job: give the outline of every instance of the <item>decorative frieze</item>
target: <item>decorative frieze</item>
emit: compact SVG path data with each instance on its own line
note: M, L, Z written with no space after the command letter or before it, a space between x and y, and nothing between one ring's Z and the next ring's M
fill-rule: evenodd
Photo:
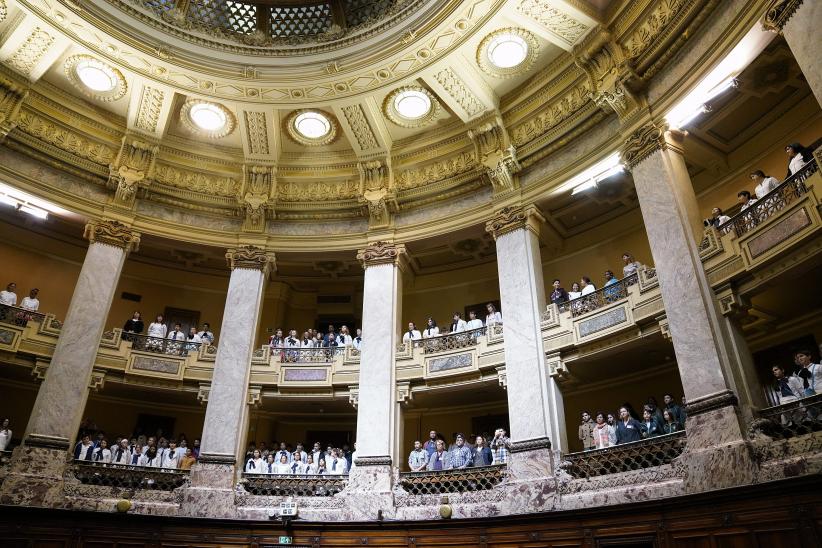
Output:
M530 118L521 124L512 127L512 141L514 145L520 146L540 137L571 117L589 102L590 82L584 81L562 94L555 97L542 108L537 115Z
M105 220L92 221L88 222L85 228L84 237L92 243L99 243L111 246L123 248L126 252L138 250L140 241L140 234L119 221Z
M397 187L402 190L417 188L475 170L477 164L475 154L466 151L453 156L442 159L418 168L403 170L398 173L396 179Z
M365 115L365 113L360 103L347 106L341 108L347 122L356 139L357 144L361 151L368 151L380 148L378 141Z
M39 61L48 50L55 40L55 37L39 27L36 27L12 56L4 62L25 76L29 76Z
M231 249L229 249L225 255L229 266L231 270L239 269L260 270L267 273L269 269L273 267L275 263L275 257L273 253L268 252L264 249L259 247L249 245Z
M152 134L156 132L161 112L165 94L162 90L153 87L145 86L142 91L137 110L137 114L134 126L138 129Z
M265 112L259 112L245 111L244 115L245 119L246 131L249 149L252 154L259 155L268 155L270 150L269 147L267 121Z
M0 143L18 125L21 108L30 91L5 78L0 78Z
M447 67L434 74L434 78L465 112L469 116L473 116L482 112L485 108L483 103L457 75L451 67Z
M158 162L155 169L154 179L158 182L182 189L208 195L212 194L222 196L236 196L239 191L239 182L231 177L179 167L168 164Z
M116 155L115 149L106 145L92 141L73 129L69 129L25 109L21 110L19 118L18 129L50 145L81 158L103 165L108 165L112 162Z
M648 123L635 131L627 138L623 147L621 156L623 164L630 169L632 169L655 152L665 148L664 126L653 123Z
M725 407L738 405L738 399L735 393L731 389L727 389L721 392L691 399L688 402L686 408L688 417L695 416Z
M384 264L390 264L397 265L406 253L406 249L404 245L381 241L377 241L360 250L357 255L357 259L361 261L364 268Z
M524 0L515 8L522 14L536 21L552 33L562 38L570 45L574 44L587 33L590 28L589 26L571 16L571 15L556 8L551 0Z

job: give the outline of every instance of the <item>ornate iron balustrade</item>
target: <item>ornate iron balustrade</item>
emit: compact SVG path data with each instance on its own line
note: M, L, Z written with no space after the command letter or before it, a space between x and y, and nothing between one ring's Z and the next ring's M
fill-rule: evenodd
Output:
M131 333L123 333L123 339L131 341L133 350L185 357L190 352L197 352L201 344L193 342L185 341L173 340L165 338L152 337Z
M336 347L304 348L285 349L287 348L271 348L271 354L278 363L329 363L333 361L335 356L342 356L345 352L345 346L340 346Z
M400 484L405 492L414 495L423 495L459 493L492 489L504 479L507 465L494 465L490 466L438 471L412 472L400 472Z
M25 327L29 321L34 321L42 323L46 315L40 312L32 311L16 306L4 305L0 305L0 322L8 323L22 327Z
M774 439L787 439L812 433L822 431L822 394L815 395L784 404L764 409L758 412L759 418L752 422L749 429L749 434L752 438L758 432Z
M561 311L570 309L572 317L576 317L628 297L628 287L637 283L638 280L636 272L612 284L586 295L574 299L563 304L560 308Z
M171 491L186 484L189 479L189 470L155 468L136 466L111 464L88 461L75 460L71 466L69 471L71 475L83 484L132 489L149 489L167 491Z
M717 228L720 234L726 234L732 231L739 237L751 230L808 192L804 182L819 169L815 157L797 172L751 206L737 214Z
M486 332L486 327L479 328L460 332L450 333L429 338L425 338L421 340L423 351L425 353L431 353L474 346L477 344L479 337L484 336Z
M603 449L573 453L564 455L560 468L576 479L586 479L604 475L643 469L669 464L682 453L686 445L685 431L675 433L651 438Z
M273 474L243 474L242 484L247 492L254 495L273 496L333 496L344 489L348 479L348 475L307 475L301 476Z

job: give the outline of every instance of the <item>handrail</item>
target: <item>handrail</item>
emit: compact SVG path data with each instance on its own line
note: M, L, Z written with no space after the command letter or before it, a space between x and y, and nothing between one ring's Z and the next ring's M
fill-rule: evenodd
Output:
M424 353L431 353L467 347L476 345L479 337L485 335L487 326L459 332L453 332L442 334L432 337L424 338L414 342L421 343Z
M21 327L25 327L29 321L34 321L42 323L47 314L36 311L32 311L18 306L0 304L0 322L10 323Z
M726 234L733 230L738 237L751 230L782 209L808 192L804 182L819 169L815 156L798 171L745 210L739 212L717 228L720 234Z
M84 484L137 489L154 489L170 491L187 484L190 473L190 470L160 468L126 465L79 460L73 460L69 470L75 479Z
M759 418L753 421L749 428L749 436L754 437L758 432L775 439L787 439L815 432L822 431L822 394L816 394L783 404L759 410L757 414Z
M672 433L618 445L602 449L564 454L560 468L576 479L587 478L633 470L643 469L670 463L684 451L686 444L686 438L685 431Z
M299 475L277 474L253 474L243 473L241 483L246 491L252 495L275 496L333 496L343 490L348 480L348 475L321 474Z
M289 348L271 347L271 355L275 357L275 361L282 363L328 363L332 362L335 356L344 354L346 346L339 346L337 347L296 348Z
M131 341L133 350L186 357L190 351L196 352L202 343L197 343L184 340L174 340L166 338L153 337L134 333L123 333L121 339Z
M618 280L617 282L603 287L593 292L565 302L558 305L560 312L570 310L572 317L576 317L628 297L628 286L635 285L638 281L638 275L636 272L628 276Z
M505 464L438 471L400 472L400 484L405 492L414 495L457 493L492 489L503 480L507 469Z

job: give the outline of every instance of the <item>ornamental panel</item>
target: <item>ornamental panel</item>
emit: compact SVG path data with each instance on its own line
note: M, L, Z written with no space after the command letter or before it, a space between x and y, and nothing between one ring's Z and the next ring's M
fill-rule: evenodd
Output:
M319 384L325 386L330 384L330 367L310 367L300 366L298 367L282 367L281 374L280 384L299 385L315 385Z
M794 211L781 220L773 224L765 230L761 234L757 235L746 242L746 246L750 255L751 259L756 259L789 239L811 225L811 219L806 209L804 207Z
M182 380L184 372L184 359L169 357L159 357L155 355L147 355L133 351L126 366L126 373L167 379Z
M624 304L603 313L581 321L576 324L578 337L581 339L610 330L615 327L628 322L628 314Z
M474 351L457 354L430 358L426 358L425 365L425 377L432 377L448 375L456 373L460 374L477 370L478 368L476 354Z

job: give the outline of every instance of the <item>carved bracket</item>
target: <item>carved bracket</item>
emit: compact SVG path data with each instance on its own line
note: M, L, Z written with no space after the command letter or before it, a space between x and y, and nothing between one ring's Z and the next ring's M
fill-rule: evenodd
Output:
M260 406L262 395L262 386L251 386L248 388L247 399L247 404L252 407L256 408Z
M495 240L504 235L515 230L525 228L531 230L538 235L540 231L539 226L546 221L536 206L520 207L508 206L497 211L492 219L486 223L486 231L493 236Z
M504 125L500 116L496 115L492 120L487 121L468 131L468 135L474 146L476 159L484 166L486 176L490 182L495 193L517 190L519 183L515 175L522 169L518 161L515 148Z
M21 108L29 93L28 89L13 82L5 78L0 78L0 142L2 142L13 129L18 126Z
M390 157L360 162L357 165L360 177L359 192L359 201L364 203L369 220L369 228L382 228L390 225L392 218L392 214L398 210L393 170L391 166Z
M408 404L413 398L413 394L411 390L411 383L407 381L401 381L396 383L396 399L397 403L404 404Z
M266 166L260 165L243 165L243 189L241 201L245 214L243 230L253 232L264 232L267 214L270 210L273 219L277 192L276 166L270 165Z
M202 404L207 404L209 398L211 387L211 383L200 383L199 388L197 395L197 400Z
M113 163L109 164L109 173L108 186L115 190L114 204L131 209L134 204L137 191L140 186L148 186L154 176L155 164L159 146L128 134L122 138L120 149Z
M349 386L349 401L356 410L359 400L359 390L358 386Z
M357 259L360 260L365 268L382 264L388 264L399 265L406 253L406 247L402 244L398 244L381 241L376 241L358 252Z
M507 390L507 375L506 368L504 365L496 368L497 376L499 385L503 388Z

